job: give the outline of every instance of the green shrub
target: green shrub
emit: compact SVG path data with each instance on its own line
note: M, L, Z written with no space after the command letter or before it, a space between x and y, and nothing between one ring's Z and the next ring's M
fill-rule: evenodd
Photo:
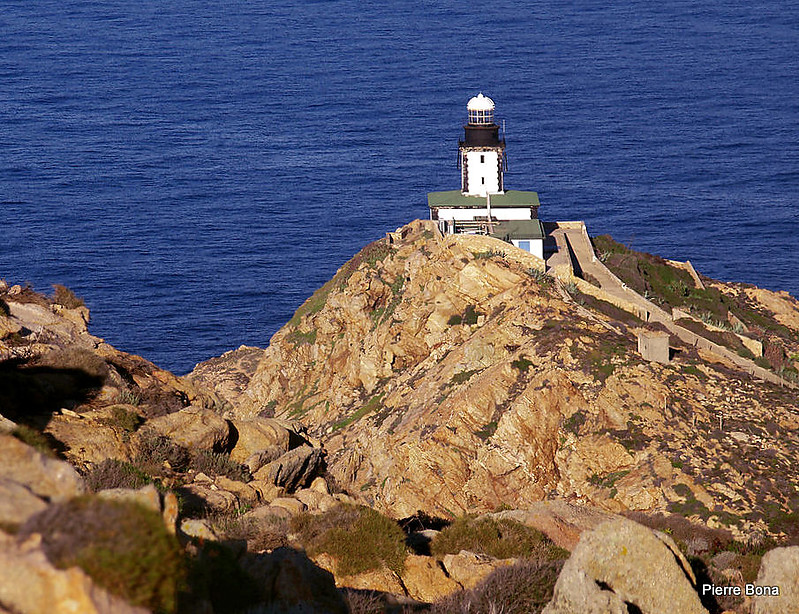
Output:
M342 505L318 515L304 514L292 518L292 530L297 533L301 543L311 557L321 553L327 553L336 559L337 573L344 575L351 575L386 566L396 572L401 573L407 553L405 546L405 537L403 532L395 521L367 507L347 505Z
M512 367L523 373L527 373L529 367L533 365L533 362L523 356L518 359L513 361L511 364Z
M434 538L431 544L431 552L436 556L442 556L446 554L456 554L462 550L488 555L497 558L505 558L520 557L546 561L556 560L568 557L568 552L556 546L540 532L533 528L513 520L487 517L477 517L469 515L457 518L453 523Z
M92 467L85 475L85 481L88 487L94 492L107 489L118 488L126 488L137 489L151 482L149 476L130 463L116 459L107 458Z
M83 299L77 297L72 290L60 284L54 284L53 302L62 306L68 309L74 309L85 305Z
M49 560L60 569L79 566L99 585L134 605L166 613L175 612L177 593L185 577L185 562L177 539L167 531L159 514L136 504L104 500L89 495L58 504L54 504L28 521L20 530L22 537L38 532L42 537L42 546Z

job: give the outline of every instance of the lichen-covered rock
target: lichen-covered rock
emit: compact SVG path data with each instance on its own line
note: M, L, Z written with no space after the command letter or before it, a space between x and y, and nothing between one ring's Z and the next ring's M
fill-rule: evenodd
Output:
M657 614L677 611L683 614L708 614L702 605L695 589L695 580L689 564L669 537L626 519L616 518L599 525L596 529L583 533L577 546L563 568L555 586L553 599L544 610L544 614L598 614L602 613L627 614L630 604L643 614Z
M30 517L46 508L47 504L42 498L32 493L29 489L15 481L5 477L0 477L0 525L19 525L23 523Z
M473 588L489 575L497 569L515 564L518 559L495 559L491 557L462 550L459 554L448 554L444 556L442 562L447 574L466 589Z
M763 556L755 585L765 593L754 597L752 614L799 614L799 546L792 547L778 548L770 551ZM779 595L774 595L772 587L778 587Z

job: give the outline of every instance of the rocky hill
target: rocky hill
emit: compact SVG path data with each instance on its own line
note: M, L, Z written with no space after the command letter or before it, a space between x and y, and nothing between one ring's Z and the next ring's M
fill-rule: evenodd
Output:
M739 537L793 532L799 480L792 466L797 453L799 408L795 389L755 379L724 355L696 348L672 335L672 358L667 365L644 360L637 351L637 331L653 326L582 289L588 282L564 284L544 274L541 260L494 239L472 236L440 236L432 223L415 222L366 247L299 308L263 351L245 347L197 367L189 379L213 385L241 416L273 416L300 421L326 448L329 476L353 497L398 518L420 511L444 517L505 507L524 508L537 501L556 498L593 505L609 511L675 512L715 527L728 527ZM700 291L683 268L654 257L634 259L634 253L610 242L603 258L620 261L619 275L636 272L641 285L662 293L658 303L671 311L666 290L676 287L682 321L712 340L749 352L741 341L765 343L767 357L757 362L794 377L799 349L799 307L789 295L705 279ZM690 301L720 314L714 324L703 323ZM738 336L720 321L741 322Z
M119 351L88 332L89 310L68 290L58 285L51 297L0 281L0 613L91 612L459 613L708 612L794 612L799 601L799 547L783 547L799 541L795 459L799 309L791 296L702 278L690 266L631 251L607 238L595 238L596 256L609 267L562 263L545 275L543 261L497 240L474 236L442 237L431 223L414 222L363 249L308 300L265 349L244 347L200 364L188 377L177 377L142 358ZM645 360L638 352L638 333L669 330L671 357L665 364ZM703 585L743 586L780 586L780 596L707 595Z

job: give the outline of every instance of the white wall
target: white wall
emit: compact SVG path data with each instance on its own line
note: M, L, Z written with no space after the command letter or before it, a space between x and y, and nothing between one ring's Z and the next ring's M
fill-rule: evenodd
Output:
M487 208L438 208L438 219L443 220L472 220L478 216L488 217L488 212ZM533 219L530 208L491 208L492 217L498 220L528 220Z
M542 259L543 259L543 239L518 240L514 239L511 242L517 247L524 249L523 247L520 247L520 241L528 241L530 249L526 250Z
M478 151L467 151L465 154L466 161L463 165L464 172L468 174L468 190L465 194L472 195L479 195L484 196L490 193L499 193L498 151L492 150Z

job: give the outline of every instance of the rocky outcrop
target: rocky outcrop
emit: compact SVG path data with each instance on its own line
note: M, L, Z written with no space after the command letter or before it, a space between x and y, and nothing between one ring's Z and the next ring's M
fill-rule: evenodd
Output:
M221 356L199 363L187 377L190 381L201 384L210 383L217 394L232 407L238 405L240 398L245 392L264 354L264 350L256 347L241 346L237 349L227 352Z
M499 519L509 519L537 529L543 533L557 545L570 551L576 547L581 535L584 531L593 529L611 519L613 515L599 509L588 506L571 504L561 500L535 502L522 510L507 510L489 515Z
M257 458L249 468L254 472L262 466L278 458L290 450L293 433L278 420L257 417L250 420L232 420L235 441L235 445L231 451L231 459L237 462L246 463L256 454ZM254 467L257 462L261 466Z
M558 577L552 602L544 609L544 614L598 614L602 613L627 614L632 606L644 614L656 614L666 612L679 612L683 614L708 614L702 605L695 589L696 580L689 564L672 540L667 536L625 519L613 519L584 534Z
M675 354L668 365L646 362L637 352L637 330L644 324L635 317L576 288L561 288L541 271L542 263L531 255L488 237L439 235L433 223L414 222L363 249L307 301L274 337L245 385L243 378L231 411L239 420L265 414L302 421L311 436L325 443L328 476L362 502L403 518L421 510L444 517L472 511L487 512L502 506L523 510L546 498L574 499L615 514L632 510L683 514L714 526L729 525L737 536L771 532L769 515L785 503L776 493L799 486L789 461L799 450L796 398L777 387L750 379L725 357L672 338ZM799 355L799 311L794 300L775 293L753 292L704 279L706 286L738 301L749 300L752 319L779 327L785 357ZM194 380L214 386L225 380L226 361L220 357L212 369L196 371ZM237 371L245 355L254 360L257 352L229 356L229 369ZM769 484L758 498L749 493L750 473L758 484Z
M517 560L513 558L505 559L495 559L485 555L481 555L466 551L462 551L457 554L448 554L444 556L441 562L447 575L466 590L474 588L489 575L498 569L516 564Z

